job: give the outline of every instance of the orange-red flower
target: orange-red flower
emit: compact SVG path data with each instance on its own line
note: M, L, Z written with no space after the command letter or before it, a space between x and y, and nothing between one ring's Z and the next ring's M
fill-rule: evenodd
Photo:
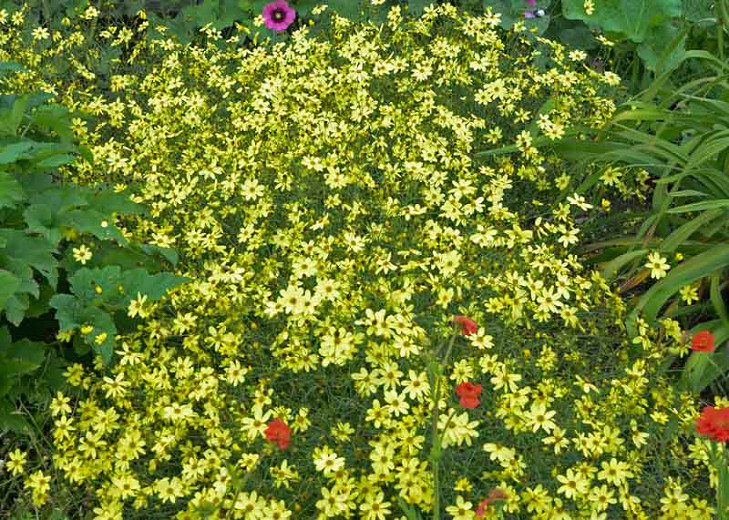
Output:
M461 332L467 336L474 333L478 330L478 324L468 318L464 316L457 316L453 318L453 321L461 324Z
M479 404L479 397L481 393L482 387L479 383L475 385L469 382L465 382L458 385L455 390L456 395L459 397L460 403L464 408L476 408Z
M286 449L290 445L291 431L287 425L281 419L275 419L270 421L265 432L267 440L276 444L282 449Z
M695 426L697 433L707 437L718 442L722 442L729 441L729 408L721 408L717 409L713 407L705 407L700 416L696 419Z
M693 335L692 342L692 350L700 352L714 352L715 350L714 340L715 338L711 332L707 330L703 330Z
M505 492L498 488L490 491L488 498L487 498L480 503L475 513L477 517L482 517L492 501L505 500L508 498Z

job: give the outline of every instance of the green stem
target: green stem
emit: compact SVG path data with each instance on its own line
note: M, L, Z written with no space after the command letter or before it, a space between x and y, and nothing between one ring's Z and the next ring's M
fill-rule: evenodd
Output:
M727 513L727 501L728 497L725 488L729 483L729 469L724 458L718 451L718 447L716 442L710 440L710 449L712 462L717 469L718 473L717 494L717 506L718 514L717 518L720 520L728 520L729 516Z
M439 465L441 440L438 435L438 429L437 427L439 414L440 382L441 371L439 369L435 375L434 390L434 406L432 430L433 442L431 449L431 459L433 467L434 502L433 517L434 520L440 520L440 503L439 480ZM446 366L455 341L456 334L452 335L441 366Z

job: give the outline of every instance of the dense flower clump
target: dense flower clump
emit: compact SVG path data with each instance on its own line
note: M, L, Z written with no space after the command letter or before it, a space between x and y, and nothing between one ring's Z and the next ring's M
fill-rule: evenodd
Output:
M180 251L179 273L194 280L171 294L168 302L142 305L146 324L135 334L117 338L116 360L112 367L72 365L67 372L74 404L55 415L53 464L62 482L87 492L85 499L99 518L174 516L178 518L406 518L400 504L427 512L434 506L433 478L427 452L433 396L424 358L452 333L454 315L465 333L457 337L443 378L438 406L443 451L441 481L449 515L460 520L488 516L496 505L513 518L710 518L706 447L700 439L687 444L677 434L691 430L697 410L691 397L670 389L659 370L670 345L681 340L675 321L659 332L642 325L639 338L627 338L622 322L624 306L597 272L587 271L571 251L581 233L574 220L592 207L570 188L561 163L547 146L574 126L599 126L615 109L606 92L617 78L583 66L584 55L523 32L503 33L494 14L473 18L443 6L428 8L421 19L405 23L395 7L382 27L356 26L335 16L328 41L297 30L289 44L252 50L225 43L210 29L207 46L183 46L170 39L145 39L146 21L104 35L123 52L107 74L95 74L94 62L73 22L52 44L22 41L21 19L4 21L0 57L24 63L30 72L10 74L0 84L6 90L41 87L80 115L74 121L76 136L93 152L94 162L80 159L63 172L82 183L108 182L150 208L148 216L122 221L128 236ZM511 146L508 153L478 157L479 150ZM50 499L48 493L34 493L38 504Z

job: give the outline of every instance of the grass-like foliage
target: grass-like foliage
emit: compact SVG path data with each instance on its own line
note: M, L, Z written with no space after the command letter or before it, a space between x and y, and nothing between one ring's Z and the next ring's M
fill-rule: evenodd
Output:
M80 159L62 171L79 182L111 182L150 209L149 216L127 218L125 230L137 240L180 251L177 273L193 280L164 305L139 305L145 324L118 339L116 362L112 367L75 365L66 372L73 391L53 403L53 479L25 468L18 500L102 518L417 518L444 515L461 520L477 516L548 519L593 518L712 518L706 444L686 437L697 409L690 395L673 391L658 369L681 335L674 321L629 338L622 325L625 307L597 272L585 270L571 250L581 234L574 220L593 209L576 193L554 205L565 187L564 166L549 144L574 129L601 125L615 110L608 93L617 76L585 68L582 54L521 32L503 33L496 15L473 18L443 6L426 9L423 18L405 23L393 7L384 26L354 25L333 15L330 32L310 39L302 28L287 45L249 50L217 45L215 31L208 31L209 46L189 47L168 39L150 42L133 36L115 42L126 49L108 76L95 75L81 35L88 20L72 20L67 33L45 37L22 30L22 15L4 20L0 58L22 62L31 72L10 74L0 85L9 91L36 88L55 93L59 102L91 116L74 120L75 136L93 152L93 161ZM453 334L452 318L459 314L478 326L470 335ZM70 63L62 75L45 63Z

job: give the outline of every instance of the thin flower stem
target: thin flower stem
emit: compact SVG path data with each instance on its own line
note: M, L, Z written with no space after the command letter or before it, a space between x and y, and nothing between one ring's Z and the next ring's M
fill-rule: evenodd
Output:
M434 520L440 520L440 504L439 481L439 470L440 448L441 439L439 439L437 426L439 414L440 386L440 369L435 375L434 405L432 435L433 441L431 452L431 456L433 468L434 502L433 516ZM453 333L450 339L448 347L441 366L446 366L457 334Z

